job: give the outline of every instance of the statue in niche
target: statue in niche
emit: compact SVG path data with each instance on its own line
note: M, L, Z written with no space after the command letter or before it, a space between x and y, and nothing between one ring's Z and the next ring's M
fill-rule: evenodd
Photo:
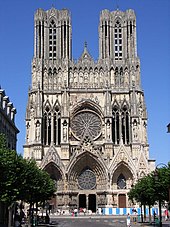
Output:
M96 87L99 87L99 75L97 71L96 76Z
M136 121L134 121L133 126L133 138L135 141L138 140L138 126Z
M98 105L99 103L99 101L97 95L95 98L95 101Z
M92 85L93 81L93 72L90 72L89 83L90 84Z
M111 69L111 84L114 85L115 83L115 77L114 79L115 75L114 77L114 71L115 70Z
M48 77L49 83L49 88L51 91L53 82L52 73L50 71L49 75L49 79Z
M67 140L67 126L63 124L63 141L66 142Z
M88 79L88 74L89 73L85 72L84 77L84 82L86 83L90 82L88 81L89 77Z
M120 72L120 85L121 87L124 86L124 80L123 69L121 69Z
M103 72L100 72L100 86L103 86Z
M115 86L118 86L119 84L119 79L118 70L116 68L115 75Z
M35 139L37 142L40 141L40 125L39 120L36 124L35 135Z
M55 90L57 86L57 74L55 70L53 78L53 84Z
M83 83L83 73L81 71L79 74L79 81L81 87Z
M74 101L73 104L76 104L78 101L76 94L74 97Z
M110 122L111 121L107 120L106 127L106 133L107 135L106 136L109 141L110 139Z
M33 70L32 75L32 84L34 88L36 85L36 74L35 70Z
M74 86L77 86L78 80L78 75L77 71L75 71L73 80Z
M72 72L70 72L70 83L72 87L72 85L74 80Z
M139 87L140 85L140 70L139 65L137 65L136 70L136 83Z
M131 73L131 81L133 82L132 85L135 86L135 76L133 67L132 66Z
M139 117L142 117L143 113L142 103L141 100L138 107L138 111Z
M124 82L125 86L128 87L129 81L128 74L127 70L125 73Z
M34 117L34 109L35 108L31 107L30 112L30 118L33 119Z
M62 83L62 78L61 69L58 74L58 86L61 87Z
M93 93L91 93L90 96L90 100L95 101Z

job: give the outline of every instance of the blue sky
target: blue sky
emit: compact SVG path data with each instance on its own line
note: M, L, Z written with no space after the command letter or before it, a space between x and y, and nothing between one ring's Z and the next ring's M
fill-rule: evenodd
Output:
M0 85L6 92L12 102L17 109L16 124L20 131L18 135L18 141L17 152L23 153L22 147L25 142L25 118L28 90L31 80L31 63L33 55L33 43L34 13L38 7L47 10L53 6L58 9L68 8L71 11L72 19L73 58L78 59L83 50L84 42L87 41L88 45L88 49L94 59L98 59L98 29L100 10L107 9L112 11L118 8L123 11L130 8L135 10L137 19L137 32L138 52L141 62L141 74L142 86L144 90L148 114L148 137L150 148L150 159L156 159L156 163L167 163L170 159L170 134L168 134L166 126L170 121L170 0L78 0L0 0Z

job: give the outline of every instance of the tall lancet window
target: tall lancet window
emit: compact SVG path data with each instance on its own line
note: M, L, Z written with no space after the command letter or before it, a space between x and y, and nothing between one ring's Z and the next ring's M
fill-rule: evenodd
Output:
M121 60L122 58L122 29L121 25L119 21L117 21L115 25L114 34L114 40L115 44L114 42L115 52L115 60Z
M120 125L119 116L119 111L117 107L115 106L113 109L113 114L112 121L113 119L112 126L112 139L114 144L119 144L120 140L120 132L119 123Z
M56 25L54 21L55 20L51 20L49 28L49 58L52 59L56 59Z
M43 136L44 134L44 145L50 145L51 141L51 113L49 108L48 105L45 109L43 120L44 131Z
M55 107L55 110L53 120L54 121L53 126L53 130L54 134L53 132L54 139L54 143L55 145L59 145L61 141L61 120L60 116L61 117L59 108L57 107Z
M127 107L123 107L121 114L121 128L122 136L123 144L129 144L129 113L127 109Z

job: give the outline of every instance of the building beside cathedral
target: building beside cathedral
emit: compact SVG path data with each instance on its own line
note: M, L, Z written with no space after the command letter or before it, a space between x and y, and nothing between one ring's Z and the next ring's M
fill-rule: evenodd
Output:
M8 96L6 94L5 90L0 87L0 134L2 134L5 136L6 142L6 147L11 150L16 150L17 142L17 135L19 132L18 128L16 126L15 121L16 109L13 104L10 100ZM5 222L7 214L6 213L6 209L8 209L8 208L7 204L3 201L0 201L0 226L4 226L3 225ZM1 173L2 175L2 170Z
M7 144L7 148L11 149L12 150L16 150L17 139L17 135L19 132L18 128L16 127L15 122L16 108L14 107L12 102L10 102L10 100L8 96L6 95L5 90L0 88L0 134L2 134L5 136Z
M149 159L149 147L147 137L147 112L140 77L140 60L137 54L136 23L136 17L134 11L130 9L124 12L118 10L111 12L107 10L103 10L100 15L99 28L99 55L98 60L94 61L85 44L83 53L76 62L72 57L72 29L70 12L66 9L60 10L53 8L46 11L39 9L35 12L34 27L34 56L32 62L32 83L28 95L28 102L26 112L26 142L24 146L24 158L34 158L39 166L47 171L56 184L56 197L52 199L51 204L55 208L59 209L84 208L94 211L101 207L131 207L127 194L132 185L140 178L152 171L155 166L155 161Z

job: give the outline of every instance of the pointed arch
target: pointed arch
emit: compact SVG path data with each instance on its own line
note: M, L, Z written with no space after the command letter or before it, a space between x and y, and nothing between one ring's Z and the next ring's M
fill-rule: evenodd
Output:
M129 144L130 140L130 119L129 106L127 101L124 97L124 100L121 107L121 128L122 136L123 144Z
M60 158L54 146L50 147L45 156L44 156L40 167L49 173L50 176L55 182L56 187L57 191L62 191L64 187L64 172L65 172L63 163L62 163Z
M94 69L94 72L98 72L98 68L96 66Z
M113 171L111 175L112 177L112 189L116 190L117 189L129 189L131 186L133 178L133 173L126 162L123 161L119 163L114 170L114 173Z
M57 74L57 70L55 66L53 69L53 74Z
M44 145L50 145L51 141L51 112L52 108L50 104L49 100L47 100L44 105L43 118L43 141Z
M82 173L86 170L93 170L93 174L95 175L97 184L96 183L95 189L100 190L104 190L105 186L107 183L107 168L103 160L103 163L98 157L98 156L91 152L85 151L82 150L82 152L76 156L76 161L74 157L74 160L73 158L69 165L67 171L70 190L74 190L81 189L77 184L78 180Z
M53 68L49 67L48 72L49 76L52 75L52 69Z
M61 141L61 108L59 103L57 99L56 101L53 108L53 141L55 145L60 145Z
M47 164L44 168L45 171L49 174L51 179L54 181L56 189L57 192L65 190L64 189L64 176L60 169L58 167L54 162L51 162Z
M119 114L120 110L119 112L119 105L117 101L118 100L115 100L112 107L112 140L114 144L119 144L120 142L120 131L119 127L120 123Z

